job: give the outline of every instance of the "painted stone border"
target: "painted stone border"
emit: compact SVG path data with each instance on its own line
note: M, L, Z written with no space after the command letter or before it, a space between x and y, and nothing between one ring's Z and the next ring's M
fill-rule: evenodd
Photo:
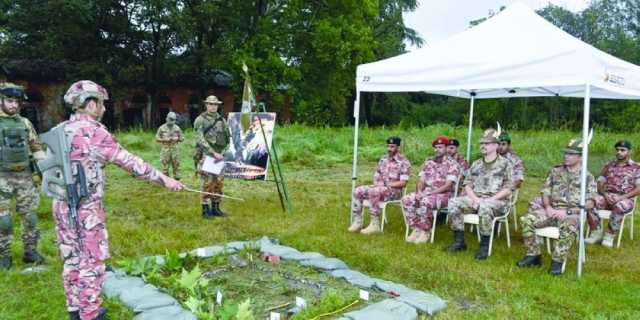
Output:
M278 256L285 260L296 261L304 266L312 267L327 273L336 278L340 278L359 288L393 292L395 297L389 298L361 309L344 314L341 319L346 320L383 319L404 320L416 320L419 314L427 314L432 316L446 307L446 301L433 294L409 288L400 284L376 278L372 278L360 272L351 269L341 260L334 258L328 258L317 252L301 252L293 248L280 245L266 236L256 241L237 241L229 242L223 245L217 245L195 249L189 254L201 258L209 258L221 253L235 253L246 247L252 247L257 249L262 253ZM136 313L134 320L197 320L196 316L181 307L178 301L151 285L144 282L142 278L129 276L119 270L107 272L103 288L104 295L110 298L117 298ZM164 256L154 256L148 258L155 259L158 264L164 264Z

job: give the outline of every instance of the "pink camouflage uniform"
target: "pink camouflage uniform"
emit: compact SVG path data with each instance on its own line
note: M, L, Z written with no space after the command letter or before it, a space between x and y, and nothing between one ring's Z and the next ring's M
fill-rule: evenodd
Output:
M412 229L418 229L424 231L430 231L433 221L433 209L446 208L452 191L456 187L454 185L460 174L460 165L450 157L444 157L440 163L436 162L434 158L427 159L423 164L418 175L424 187L423 189L405 196L402 199L403 210L406 220ZM453 183L451 189L446 192L437 194L425 195L424 191L431 191L440 188L445 185L448 180Z
M404 181L408 181L410 176L411 163L402 155L399 153L392 157L386 155L379 161L377 169L374 175L374 185L360 186L355 189L353 194L354 202L353 218L360 219L362 214L362 202L366 199L371 203L371 217L378 217L380 210L379 205L381 202L399 199L402 195L402 190L398 188L393 188L389 186L391 182Z
M604 183L606 193L612 193L620 196L631 192L640 182L640 164L630 160L622 165L618 165L616 161L611 161L604 166L597 181ZM598 194L596 198L596 208L600 210L611 210L612 213L609 221L608 230L609 234L615 234L619 231L624 214L631 212L634 206L633 199L623 199L616 203L609 203L603 194ZM600 223L600 219L595 210L589 212L588 219L589 224L592 230L598 229Z
M85 171L89 197L82 200L78 210L78 218L80 222L80 230L76 231L69 225L69 206L63 198L54 199L53 209L56 226L56 233L60 254L64 264L62 274L67 307L70 312L78 311L82 320L95 318L99 313L102 301L100 295L105 273L105 261L109 256L108 236L106 228L103 202L104 192L104 168L107 163L113 163L130 173L135 177L165 185L167 177L140 158L130 153L120 145L101 123L91 119L87 114L76 114L60 125L65 126L65 133L70 144L70 161L80 161Z

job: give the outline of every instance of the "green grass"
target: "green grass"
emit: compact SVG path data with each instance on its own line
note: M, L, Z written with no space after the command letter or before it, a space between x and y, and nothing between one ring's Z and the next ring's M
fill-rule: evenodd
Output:
M442 319L539 319L544 318L637 319L640 313L640 245L638 240L629 241L626 231L621 250L588 246L584 277L575 277L575 248L572 252L564 277L552 277L546 274L550 258L544 254L545 268L521 271L514 264L524 254L520 232L512 232L512 247L508 250L503 236L495 241L493 254L487 262L477 262L472 257L478 243L472 234L466 235L470 250L459 254L447 254L442 249L453 240L447 227L438 227L434 244L416 246L403 242L404 229L399 208L391 207L384 235L369 237L348 233L351 176L352 128L315 128L293 125L276 129L276 139L295 213L282 213L274 184L226 180L225 192L230 195L244 197L246 202L224 201L223 208L230 213L230 218L207 221L201 220L197 194L184 192L172 193L151 184L133 179L128 174L111 165L108 169L106 207L112 261L133 257L162 254L167 250L182 251L226 241L252 239L265 235L278 238L282 243L304 251L315 251L344 260L349 266L373 276L399 282L415 288L431 291L449 301L448 308L436 317ZM17 268L7 273L0 273L0 319L63 319L66 315L60 274L61 264L57 253L49 200L44 200L39 208L42 236L40 249L50 262L50 272L22 276L18 270L22 269L19 219L15 216L16 238L14 252ZM438 133L453 135L465 141L466 129L440 125L421 129L379 128L361 130L359 183L370 183L375 162L385 152L384 137L398 135L404 138L404 152L413 163L414 182L417 168L426 155L431 155L430 142ZM567 132L511 132L516 150L525 161L527 175L518 206L520 216L526 211L527 202L538 194L544 176L551 166L561 161L563 146L578 133ZM640 134L616 134L596 132L591 149L590 171L597 172L604 161L612 157L613 141L625 137L638 146ZM118 133L119 142L155 165L159 165L159 147L152 142L153 132ZM181 146L184 181L192 187L199 184L192 174L191 149L191 134L187 132L188 142ZM113 319L131 319L133 314L116 302L107 302ZM481 131L476 129L475 142Z

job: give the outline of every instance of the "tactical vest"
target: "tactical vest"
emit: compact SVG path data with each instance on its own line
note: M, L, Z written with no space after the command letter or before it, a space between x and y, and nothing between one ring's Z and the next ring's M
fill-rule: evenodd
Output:
M19 172L29 170L30 161L29 157L28 128L20 117L0 117L0 171L5 172Z

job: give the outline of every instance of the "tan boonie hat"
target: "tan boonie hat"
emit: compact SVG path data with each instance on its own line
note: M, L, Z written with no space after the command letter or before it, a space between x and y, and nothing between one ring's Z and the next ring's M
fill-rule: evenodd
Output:
M206 103L217 104L224 104L214 95L210 95L203 101L206 105Z
M571 154L582 154L583 148L583 144L582 139L572 139L564 149L564 153Z

